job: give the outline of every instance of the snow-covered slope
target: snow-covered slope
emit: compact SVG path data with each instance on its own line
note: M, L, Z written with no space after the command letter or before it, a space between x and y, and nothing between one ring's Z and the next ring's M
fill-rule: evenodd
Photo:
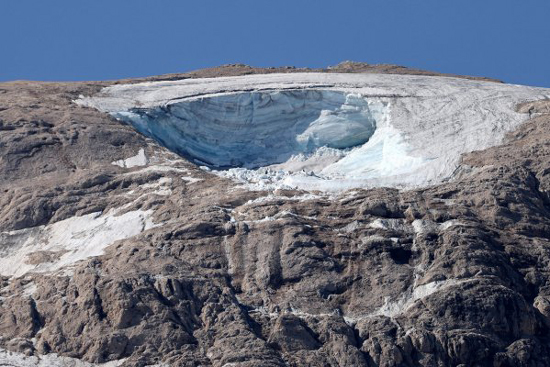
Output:
M80 98L76 103L97 108L133 125L141 132L157 140L170 149L190 158L200 165L209 165L218 174L236 179L253 188L281 187L328 191L339 191L355 187L389 186L408 188L437 184L449 178L459 165L461 154L490 147L500 143L506 133L514 129L530 116L515 112L515 106L520 102L550 98L550 90L546 89L443 77L365 74L296 73L198 79L110 86L94 96Z
M132 237L155 226L150 218L152 211L141 211L137 210L120 214L115 211L103 214L99 212L77 217L73 217L48 225L29 228L8 232L0 232L0 276L22 276L29 272L50 272L69 267L81 260L103 254L104 249L116 241Z

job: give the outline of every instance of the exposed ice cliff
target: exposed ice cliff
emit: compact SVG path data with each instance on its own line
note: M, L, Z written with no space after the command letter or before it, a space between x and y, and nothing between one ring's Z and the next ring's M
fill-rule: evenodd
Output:
M291 156L302 153L313 153L318 147L347 148L362 144L369 140L376 128L376 120L385 114L386 103L377 101L370 103L359 95L349 94L334 91L305 89L301 90L259 91L227 94L205 98L199 97L163 106L119 112L114 115L132 124L141 132L159 141L172 150L215 167L241 167L254 168L287 161Z
M408 188L437 184L450 177L459 165L461 154L498 145L506 133L512 130L529 116L514 111L514 105L524 101L548 98L550 92L546 89L451 78L395 75L296 73L158 82L110 86L94 96L80 98L76 103L97 108L133 125L136 129L182 155L192 158L199 165L209 165L218 174L241 181L253 189L284 187L326 191L339 191L355 187L386 186Z

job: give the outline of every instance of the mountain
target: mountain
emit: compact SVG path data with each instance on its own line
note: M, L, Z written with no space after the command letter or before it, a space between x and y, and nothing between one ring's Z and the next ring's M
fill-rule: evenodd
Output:
M345 62L327 69L257 68L236 64L187 73L120 81L61 83L18 81L0 85L0 365L13 366L550 366L550 89L510 85L492 79L439 74L396 66Z

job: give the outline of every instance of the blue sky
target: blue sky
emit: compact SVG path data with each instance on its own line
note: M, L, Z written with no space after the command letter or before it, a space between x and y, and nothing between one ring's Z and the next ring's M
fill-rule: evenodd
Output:
M0 80L28 79L37 80L102 80L180 72L229 63L244 63L256 66L276 66L285 65L325 67L347 59L372 63L390 63L443 72L494 77L513 83L550 87L550 1L546 0L371 0L310 0L199 0L96 0L92 1L38 0L4 1L0 5Z

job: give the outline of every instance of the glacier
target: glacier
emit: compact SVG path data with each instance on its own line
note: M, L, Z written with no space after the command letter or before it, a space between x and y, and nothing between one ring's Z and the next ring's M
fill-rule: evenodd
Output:
M503 141L506 133L516 128L530 117L526 114L517 112L514 107L521 102L550 98L549 89L446 77L372 74L314 73L291 73L136 83L109 86L92 96L80 96L76 104L101 110L130 125L159 143L213 173L239 182L249 188L259 190L285 188L327 192L338 192L352 188L384 186L408 189L433 185L450 179L459 166L462 154L495 146Z
M380 101L370 102L358 95L332 91L307 89L303 90L264 91L233 93L211 97L200 97L153 108L134 108L129 111L115 112L114 116L133 125L138 131L158 141L171 150L213 167L239 167L254 168L284 162L294 155L314 153L319 147L348 148L365 143L374 133L378 116L383 115L386 104Z

